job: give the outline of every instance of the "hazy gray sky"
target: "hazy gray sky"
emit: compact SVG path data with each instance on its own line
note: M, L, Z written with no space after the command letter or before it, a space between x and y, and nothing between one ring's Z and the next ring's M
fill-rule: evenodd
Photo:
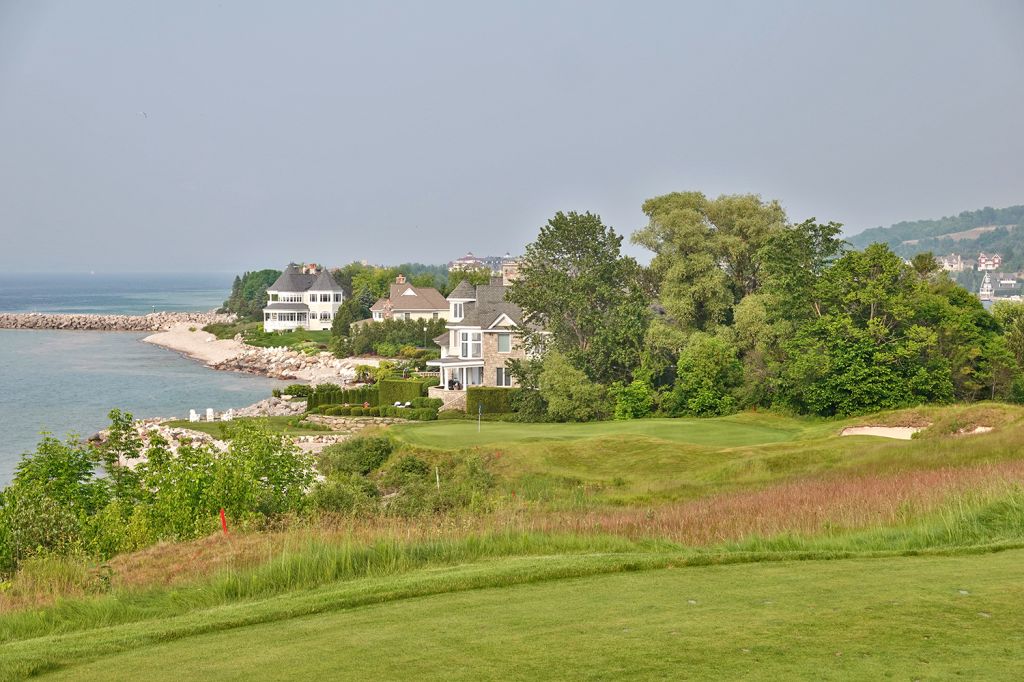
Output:
M845 223L849 230L1024 201L1024 1L668 2L192 2L0 0L0 267L9 270L240 270L306 260L340 264L354 260L444 262L463 253L517 253L556 210L590 210L627 235L645 222L639 206L648 197L676 190L701 190L709 194L751 192L781 200L794 221L812 216Z

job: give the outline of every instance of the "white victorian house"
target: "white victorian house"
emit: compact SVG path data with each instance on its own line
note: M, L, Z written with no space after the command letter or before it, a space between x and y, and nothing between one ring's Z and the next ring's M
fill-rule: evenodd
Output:
M268 290L268 302L264 310L264 331L282 331L299 329L318 330L330 330L335 315L344 301L344 290L326 269L318 269L315 265L301 267L291 263Z

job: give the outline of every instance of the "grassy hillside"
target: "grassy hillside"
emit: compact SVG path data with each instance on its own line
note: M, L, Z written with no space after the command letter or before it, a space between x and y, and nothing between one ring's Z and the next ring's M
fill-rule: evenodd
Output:
M62 679L177 678L274 679L297 677L494 679L531 677L605 679L700 676L706 678L1017 678L1023 615L1018 567L1024 556L1024 409L1005 404L908 409L838 423L753 413L709 420L650 420L577 425L531 425L454 422L411 424L392 429L405 451L434 462L458 453L483 459L497 483L492 496L459 513L409 517L349 517L159 546L97 566L71 559L35 559L0 595L0 680L47 673ZM844 425L929 426L911 441L838 436ZM978 426L993 427L990 433L966 435Z
M990 253L997 252L1004 256L1004 269L1013 271L1024 269L1024 231L1018 228L1024 223L1024 204L1000 209L987 208L975 211L965 211L956 216L950 216L937 219L903 222L887 227L872 228L852 236L848 240L855 248L862 249L872 243L886 243L899 255L909 258L918 253L929 251L939 255L955 252L973 258L981 251Z

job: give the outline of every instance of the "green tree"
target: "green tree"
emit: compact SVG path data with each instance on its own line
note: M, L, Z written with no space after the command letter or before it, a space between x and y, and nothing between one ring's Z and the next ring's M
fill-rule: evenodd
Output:
M621 255L622 237L603 224L598 215L559 212L542 228L536 240L527 247L518 278L510 288L506 298L524 310L524 329L527 347L558 351L592 380L603 383L627 379L638 364L649 315L649 297L643 286L641 270L635 260Z
M709 416L729 414L737 409L737 402L733 394L742 382L742 367L736 347L721 338L702 332L697 332L692 335L679 357L677 379L667 405L672 414L689 414L701 416Z
M467 281L473 286L489 284L492 274L490 270L485 268L480 269L464 270L455 270L449 271L445 285L440 290L443 295L447 296L463 281Z
M774 234L784 229L787 217L778 202L765 202L755 195L724 195L712 200L699 192L677 192L647 200L642 207L649 220L648 226L633 234L634 242L654 252L650 268L658 283L659 299L672 323L686 330L706 330L730 321L733 306L746 296L759 290L762 278L762 261L757 254Z
M549 417L555 421L573 421L582 422L600 419L607 413L606 392L604 387L591 381L584 372L573 366L564 355L555 350L546 354L538 380L540 394L546 403Z
M263 320L262 310L267 302L267 287L271 286L281 274L280 270L265 269L260 271L246 272L240 278L236 276L230 296L223 306L223 310L237 315L241 320Z
M614 418L618 420L642 418L649 415L654 405L654 394L649 384L641 380L635 380L628 384L617 382L612 385L609 391L609 395L614 402Z

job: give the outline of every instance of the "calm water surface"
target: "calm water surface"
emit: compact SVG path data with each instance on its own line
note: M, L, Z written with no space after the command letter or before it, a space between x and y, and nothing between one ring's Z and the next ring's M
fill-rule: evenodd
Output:
M189 409L204 410L209 406L218 410L243 407L266 397L284 383L252 375L215 371L172 352L140 341L146 334L80 331L0 330L0 487L9 481L21 453L33 450L43 430L62 437L70 432L86 437L105 426L108 411L115 407L132 412L136 416L187 416ZM218 307L229 293L233 275L32 275L0 275L0 310L85 313L140 314L155 310L202 311Z

